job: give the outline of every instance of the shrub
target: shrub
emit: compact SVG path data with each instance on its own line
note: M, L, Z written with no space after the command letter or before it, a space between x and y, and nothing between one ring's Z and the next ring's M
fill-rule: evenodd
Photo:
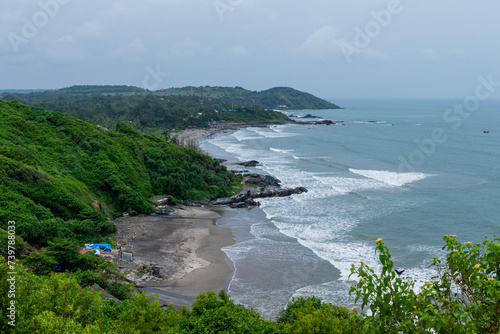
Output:
M419 293L414 292L415 280L409 277L399 277L394 270L394 265L388 248L381 239L377 240L376 252L382 265L382 272L378 275L367 265L363 263L358 267L352 265L350 276L359 276L359 282L351 287L350 294L356 295L356 302L361 299L363 308L369 304L372 315L363 315L379 333L395 333L399 332L412 333L434 332L441 333L498 333L500 326L500 252L499 237L474 245L470 241L460 245L455 235L444 235L446 245L442 248L448 251L445 261L435 258L430 267L435 267L438 274L425 282Z
M342 306L338 306L327 303L322 303L320 299L316 297L299 297L288 304L286 308L281 313L277 321L281 330L286 333L327 333L331 334L352 333L361 333L365 331L363 320L360 316L353 314L346 308Z
M230 300L228 295L222 290L217 294L214 292L203 293L198 296L192 306L192 313L185 312L178 328L184 333L247 333L251 334L256 333L277 333L278 331L275 324L271 321L262 319L261 315L252 309L248 309L241 305L236 304Z

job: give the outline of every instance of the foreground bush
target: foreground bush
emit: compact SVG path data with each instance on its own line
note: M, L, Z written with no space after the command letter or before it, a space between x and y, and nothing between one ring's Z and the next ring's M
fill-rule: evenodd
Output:
M351 276L359 276L359 282L352 286L350 293L356 295L356 301L361 300L363 309L368 304L372 315L363 315L372 325L375 331L381 333L459 333L500 333L500 239L486 240L474 245L470 242L459 243L454 235L445 235L443 239L446 243L443 248L448 252L445 261L435 258L431 266L436 269L437 275L426 282L420 289L419 293L415 292L415 280L409 277L400 277L395 271L388 248L381 239L377 240L376 252L382 265L382 272L378 274L363 262L360 267L351 266Z
M437 275L415 292L415 281L409 277L400 277L395 271L388 248L381 239L377 240L376 251L382 264L382 273L377 273L363 262L360 267L352 266L351 275L359 276L359 282L351 287L351 292L364 308L369 306L371 314L359 314L354 307L354 312L343 307L321 302L317 297L301 297L292 301L281 313L277 321L266 320L255 310L234 303L224 291L203 293L198 296L190 311L184 308L177 312L173 307L162 308L154 297L136 294L122 303L102 299L99 293L87 287L95 282L108 289L113 289L113 267L92 256L77 258L71 256L73 248L63 242L50 244L71 265L78 262L85 264L68 273L49 273L40 262L38 266L30 266L31 270L40 271L37 276L20 264L7 263L0 256L0 332L5 333L230 333L477 333L499 333L500 293L500 248L498 237L473 246L469 241L461 245L454 236L445 236L447 255L445 260L434 259L432 266L436 268ZM15 300L15 327L9 326L8 307ZM14 298L11 284L12 272L16 272ZM38 263L39 257L33 257L30 262Z
M331 334L352 333L362 333L366 331L365 325L361 317L350 312L347 308L326 303L322 303L320 299L316 297L299 297L287 305L286 309L281 312L277 321L281 330L285 333L295 333L299 334L314 333L327 333Z
M185 310L181 313L185 316L181 319L179 329L181 333L246 333L250 334L255 333L278 333L276 326L272 321L263 319L261 315L256 311L234 303L224 291L220 291L218 295L213 292L203 293L198 296L192 306L192 313Z

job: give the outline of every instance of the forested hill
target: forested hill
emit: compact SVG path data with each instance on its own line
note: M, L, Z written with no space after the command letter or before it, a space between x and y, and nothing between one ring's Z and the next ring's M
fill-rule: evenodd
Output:
M170 195L178 199L201 199L231 195L230 173L212 158L170 143L166 140L153 135L144 135L131 128L129 124L119 124L116 131L106 130L58 112L50 112L40 108L30 108L18 102L0 101L0 232L7 229L6 225L9 220L19 221L15 233L30 243L40 246L57 237L82 241L93 241L113 230L115 226L104 218L127 211L149 214L154 209L148 199L154 195Z
M143 93L147 92L145 89L133 86L119 85L77 85L69 87L60 89L55 92L70 95L88 95L111 94L128 94Z
M288 109L292 110L309 109L338 109L339 106L317 97L311 94L303 92L287 87L277 87L266 90L260 92L247 90L241 87L219 87L203 86L201 87L194 87L172 88L156 92L156 94L171 96L179 95L184 96L195 96L207 98L212 98L223 99L236 105L240 104L260 106L267 109Z
M33 107L41 107L45 109L62 112L90 123L112 129L120 122L130 123L133 128L142 132L161 134L172 129L180 130L190 126L207 127L216 122L246 123L247 124L292 122L289 118L283 113L261 107L241 100L235 101L229 98L212 96L208 97L195 95L169 95L164 92L149 92L136 87L120 86L74 86L60 90L22 94L3 93L2 98L8 101L16 100Z

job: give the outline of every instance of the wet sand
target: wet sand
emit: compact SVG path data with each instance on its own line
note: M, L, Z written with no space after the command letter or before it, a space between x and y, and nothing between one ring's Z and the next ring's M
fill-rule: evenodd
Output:
M155 293L159 294L160 304L190 305L197 295L204 291L215 291L226 290L233 274L233 268L231 262L221 248L234 244L233 234L230 229L215 225L217 220L223 215L224 209L219 208L213 209L202 207L187 207L183 210L177 208L174 216L142 216L119 219L115 222L118 230L115 238L123 246L132 249L133 255L133 262L118 262L122 269L130 270L140 268L144 265L156 265L160 270L160 277L148 275L143 276L134 274L128 276L135 284L143 289L148 294Z

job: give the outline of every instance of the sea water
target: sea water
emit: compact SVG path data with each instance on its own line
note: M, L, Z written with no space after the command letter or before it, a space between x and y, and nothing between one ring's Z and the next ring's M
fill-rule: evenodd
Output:
M261 208L231 210L218 224L232 228L236 243L223 249L234 264L235 272L228 291L236 302L253 307L268 317L275 317L291 298L299 296L317 296L329 302L350 307L355 303L348 293L353 277L349 278L351 264L363 261L376 270L381 269L374 251L376 238L382 238L391 251L396 268L405 270L404 274L417 280L417 286L434 274L433 269L428 267L434 257L443 257L443 234L456 234L461 242L481 242L485 235L500 234L500 100L482 101L478 108L467 114L452 114L454 104L460 105L460 100L345 100L336 102L346 109L336 110L309 110L285 112L297 120L317 120L296 117L309 114L334 121L335 125L275 125L265 128L251 127L217 135L201 143L202 149L214 156L233 162L256 160L262 165L247 170L277 177L284 187L306 187L309 192L284 198L259 199Z

